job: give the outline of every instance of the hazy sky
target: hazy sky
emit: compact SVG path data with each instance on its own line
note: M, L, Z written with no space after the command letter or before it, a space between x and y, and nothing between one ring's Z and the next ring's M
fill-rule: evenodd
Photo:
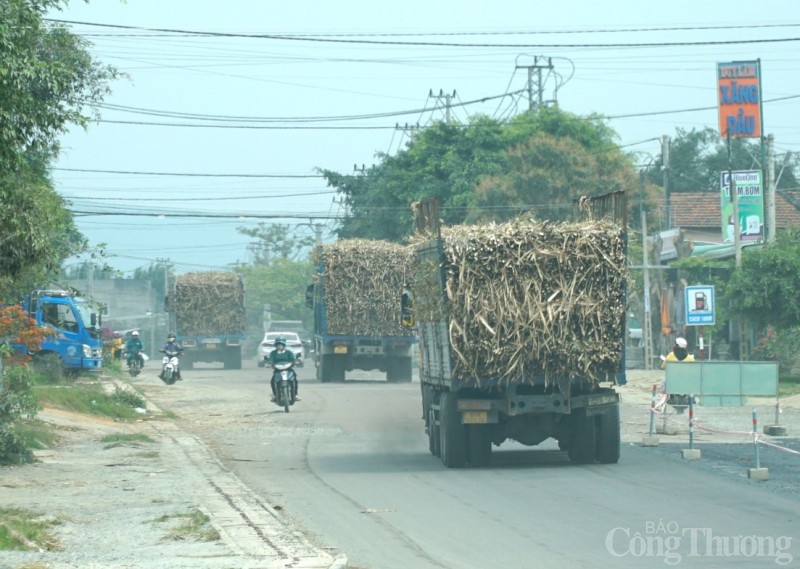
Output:
M115 83L99 123L63 138L64 152L53 173L58 191L71 201L80 230L94 243L107 242L112 266L129 272L158 258L170 258L179 272L216 269L249 258L248 238L235 230L264 220L252 216L279 216L265 221L292 225L292 230L312 235L311 223L323 223L326 240L343 209L314 169L323 168L345 173L376 163L376 153L396 153L409 138L405 125L425 125L444 116L445 95L450 95L452 118L463 121L476 112L503 119L528 109L527 95L502 96L525 89L529 65L553 63L543 71L544 98L575 114L605 114L628 150L657 155L661 135L674 135L676 128L717 128L716 62L761 59L765 132L775 134L777 153L800 151L800 97L800 37L797 0L644 2L639 0L538 2L519 0L441 2L412 0L400 2L330 0L283 2L263 0L94 0L88 4L74 0L67 11L50 13L49 18L70 21L73 31L91 40L96 57L129 75ZM85 212L181 214L185 217L89 215Z

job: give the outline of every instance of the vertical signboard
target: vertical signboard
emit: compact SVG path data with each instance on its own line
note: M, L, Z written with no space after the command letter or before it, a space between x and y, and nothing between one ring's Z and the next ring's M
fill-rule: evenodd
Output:
M698 286L685 286L685 292L686 324L690 326L713 326L715 323L715 310L714 285L700 285Z
M717 63L717 77L719 124L719 129L721 137L742 138L749 137L753 138L762 137L761 86L760 60L722 63Z
M733 243L735 239L735 227L734 210L730 190L730 175L732 174L737 194L740 234L741 242L752 242L764 240L764 219L763 180L762 171L758 170L745 171L721 172L721 194L722 232L724 241Z

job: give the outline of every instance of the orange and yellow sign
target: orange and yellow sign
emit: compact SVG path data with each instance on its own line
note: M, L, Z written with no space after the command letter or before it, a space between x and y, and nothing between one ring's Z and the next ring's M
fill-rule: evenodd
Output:
M751 137L756 138L762 136L761 90L760 77L760 60L752 61L717 63L718 100L719 118L719 130L722 137L742 138Z

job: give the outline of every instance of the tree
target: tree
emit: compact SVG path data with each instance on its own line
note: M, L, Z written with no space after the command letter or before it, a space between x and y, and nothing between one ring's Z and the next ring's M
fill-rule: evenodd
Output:
M329 185L338 189L344 196L349 212L338 232L340 238L356 237L400 241L410 233L412 228L410 203L437 197L444 223L453 224L491 219L504 219L538 208L540 217L562 219L558 208L567 206L571 209L575 200L584 195L596 195L622 189L635 189L636 180L630 159L622 153L615 142L616 134L597 117L581 118L555 108L542 108L517 117L507 125L480 115L471 118L468 124L437 123L414 136L405 149L394 156L380 155L380 163L359 176L345 175L323 170Z
M95 108L108 91L108 83L119 75L114 68L101 65L92 58L87 48L88 43L61 26L43 23L42 17L48 10L65 6L65 0L3 0L0 4L0 143L0 274L0 294L7 294L15 282L41 280L54 272L62 260L86 247L85 240L76 229L64 201L54 190L47 174L47 166L59 154L58 137L72 124L87 126L91 117L83 112L84 107Z
M700 130L676 129L676 136L671 139L669 151L669 187L671 192L694 192L699 191L720 192L720 173L729 169L728 145L726 139L721 138L716 130L708 127ZM733 170L745 170L760 169L762 160L760 142L746 139L732 139L730 147L730 165ZM784 164L786 167L778 181L778 189L799 187L794 171L798 160L788 157L785 161L778 165L778 172ZM645 169L645 174L649 182L660 185L663 183L663 156L659 155L655 161Z
M778 233L776 241L759 248L748 248L743 251L742 264L741 268L734 271L725 291L733 311L744 316L749 322L762 329L768 325L780 330L800 326L800 228Z
M257 239L252 248L255 253L254 265L269 265L277 259L288 259L297 260L315 243L312 237L298 237L293 234L289 225L261 223L255 228L238 227L237 232Z

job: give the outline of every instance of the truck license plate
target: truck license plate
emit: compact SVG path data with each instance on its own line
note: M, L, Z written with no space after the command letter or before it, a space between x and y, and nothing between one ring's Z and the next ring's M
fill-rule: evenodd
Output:
M346 354L348 350L346 346L335 346L334 349L334 353L339 354Z
M216 349L217 345L212 343L208 344L206 344L206 348L209 349Z
M462 416L462 424L484 424L488 423L488 413L485 411L465 411Z

